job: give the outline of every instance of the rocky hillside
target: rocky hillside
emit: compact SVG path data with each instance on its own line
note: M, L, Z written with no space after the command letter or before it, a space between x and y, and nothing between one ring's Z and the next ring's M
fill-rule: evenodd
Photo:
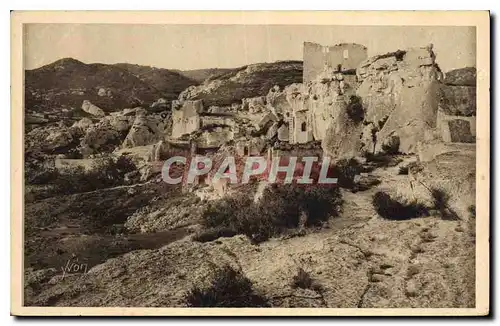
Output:
M65 58L39 68L25 71L25 105L27 109L41 112L61 108L80 108L83 101L87 100L108 112L130 107L143 106L148 106L161 97L168 99L175 98L186 87L197 83L176 73L167 70L129 65L125 67L120 65L94 64L86 64L71 58ZM137 72L145 70L144 75Z
M210 68L206 69L184 70L183 71L179 70L175 71L177 72L188 78L196 81L200 83L202 83L208 79L215 79L223 75L232 71L236 70L237 69L225 68Z
M291 84L302 82L302 61L280 61L273 63L264 63L245 66L222 75L216 78L207 81L199 86L192 86L188 88L180 94L179 99L184 100L191 100L202 99L206 107L213 106L226 106L240 102L244 98L249 98L259 96L265 96L273 86L284 87Z
M198 78L192 78L188 75L178 71L134 64L121 63L115 65L115 66L128 71L157 90L162 94L162 97L168 100L176 99L179 94L185 89L190 86L197 85L205 79L200 81Z

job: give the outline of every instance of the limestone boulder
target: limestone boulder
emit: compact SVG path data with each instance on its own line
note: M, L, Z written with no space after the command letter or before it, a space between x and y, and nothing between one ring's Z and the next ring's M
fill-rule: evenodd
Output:
M105 97L113 97L113 94L111 90L109 89L103 88L99 88L98 91L98 96Z
M51 149L56 149L66 147L70 145L73 141L73 137L70 131L66 128L65 129L61 128L61 129L51 131L47 137L45 139L46 146Z
M99 117L104 117L105 115L104 111L100 108L93 104L89 101L88 100L84 100L82 104L82 110L94 116Z
M289 125L284 123L278 128L277 133L278 140L283 141L289 141Z
M130 129L135 119L135 118L131 116L127 116L120 115L116 116L113 116L105 117L105 119L108 119L111 126L111 127L120 132L127 131Z
M117 145L121 137L120 133L111 127L108 122L106 123L99 123L90 127L85 134L80 143L80 151L84 157L88 157L92 154L95 154L99 152L112 151Z
M242 99L242 105L241 109L244 110L248 110L250 114L255 114L260 113L264 111L266 107L266 97L264 96L258 96L260 97L246 98Z
M93 121L90 119L85 117L80 120L76 122L71 126L74 128L79 128L84 134L88 128L92 125L93 125Z
M154 110L153 111L159 112L167 110L169 106L169 104L167 100L163 98L159 98L158 100L151 104L150 108Z
M135 119L122 145L124 147L133 147L146 145L155 143L161 140L167 135L168 115L165 111L161 113L148 115L143 114L136 115Z

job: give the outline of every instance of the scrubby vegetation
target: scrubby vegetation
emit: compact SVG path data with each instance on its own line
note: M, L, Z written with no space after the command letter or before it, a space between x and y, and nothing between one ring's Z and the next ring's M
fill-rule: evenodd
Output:
M442 189L436 188L432 188L431 193L433 201L433 208L438 211L439 215L444 219L453 220L457 220L458 216L456 212L450 208L448 204L449 200L449 195Z
M353 121L357 123L362 122L364 119L364 111L361 98L360 97L355 95L351 95L349 99L349 102L347 106L347 110L346 111L349 118Z
M227 265L223 267L216 269L215 273L208 287L202 287L194 286L187 294L184 299L187 306L192 307L264 307L268 306L266 299L254 293L252 282L241 272L235 270L231 267Z
M429 209L424 205L415 200L413 201L409 201L402 199L398 199L398 200L391 198L391 196L384 192L378 192L373 196L372 203L376 211L382 218L390 220L405 220L418 217L425 216L429 216Z
M459 219L457 213L449 207L449 194L447 194L445 190L438 188L429 189L432 199L432 205L424 205L416 200L410 201L400 198L397 199L391 198L391 196L384 192L378 192L373 196L372 203L379 215L385 219L394 220L404 220L424 216L436 215L447 220L455 220Z
M121 156L115 159L110 156L104 156L97 159L88 170L81 166L62 169L40 167L36 169L31 169L26 171L26 180L27 184L44 184L48 186L48 190L39 196L45 198L57 195L65 195L91 191L125 184L125 175L130 172L135 171L137 168L130 158L126 156Z
M289 229L316 226L320 225L330 217L338 214L342 202L339 189L335 187L322 187L307 188L290 185L273 185L265 189L261 200L255 204L250 198L243 196L236 196L224 198L209 205L203 215L203 225L209 229L204 235L197 237L198 241L212 239L219 234L243 234L257 242L264 241L271 237L285 233Z
M356 185L355 176L360 174L363 168L360 162L353 158L349 159L343 159L338 161L332 169L332 175L338 178L338 186L344 188L349 189L353 189Z

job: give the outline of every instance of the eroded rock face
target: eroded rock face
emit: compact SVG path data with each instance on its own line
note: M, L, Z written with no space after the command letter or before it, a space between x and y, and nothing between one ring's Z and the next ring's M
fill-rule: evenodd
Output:
M345 158L361 156L361 135L364 127L362 123L353 121L348 115L347 110L347 105L343 99L343 97L338 97L333 106L333 111L330 122L322 142L322 147L325 155L335 160Z
M49 148L51 148L55 149L68 146L73 140L73 136L72 135L67 129L61 129L59 130L55 130L51 131L45 140L46 143Z
M123 143L122 147L133 147L146 145L155 143L163 139L166 135L168 120L168 115L165 111L161 113L152 115L140 114L136 115L134 122Z
M82 118L82 119L76 122L71 126L77 128L79 128L84 134L88 128L93 124L92 120L88 118Z
M379 130L376 135L377 143L375 147L376 152L383 152L382 145L386 138L396 136L400 138L400 146L399 151L403 153L410 153L415 152L417 143L432 138L436 123L438 100L436 95L442 75L441 71L435 63L435 56L432 50L432 45L424 48L416 48L377 56L370 58L361 64L357 71L358 79L361 83L356 94L362 98L365 111L365 121L378 126Z
M82 104L82 110L94 116L99 117L104 117L105 115L104 111L100 108L93 104L89 101L88 100L84 100Z
M119 131L112 126L109 119L104 119L99 122L89 127L81 140L80 145L80 151L85 158L92 154L105 151L111 151L119 145L124 137L124 134Z

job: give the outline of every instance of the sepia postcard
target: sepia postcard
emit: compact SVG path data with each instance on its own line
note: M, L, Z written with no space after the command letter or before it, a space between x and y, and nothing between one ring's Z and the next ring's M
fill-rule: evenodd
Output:
M484 316L489 314L490 15L488 11L397 12L285 11L222 12L17 11L11 12L11 67L12 111L11 314L21 316L121 315L190 316L383 316L391 315Z

